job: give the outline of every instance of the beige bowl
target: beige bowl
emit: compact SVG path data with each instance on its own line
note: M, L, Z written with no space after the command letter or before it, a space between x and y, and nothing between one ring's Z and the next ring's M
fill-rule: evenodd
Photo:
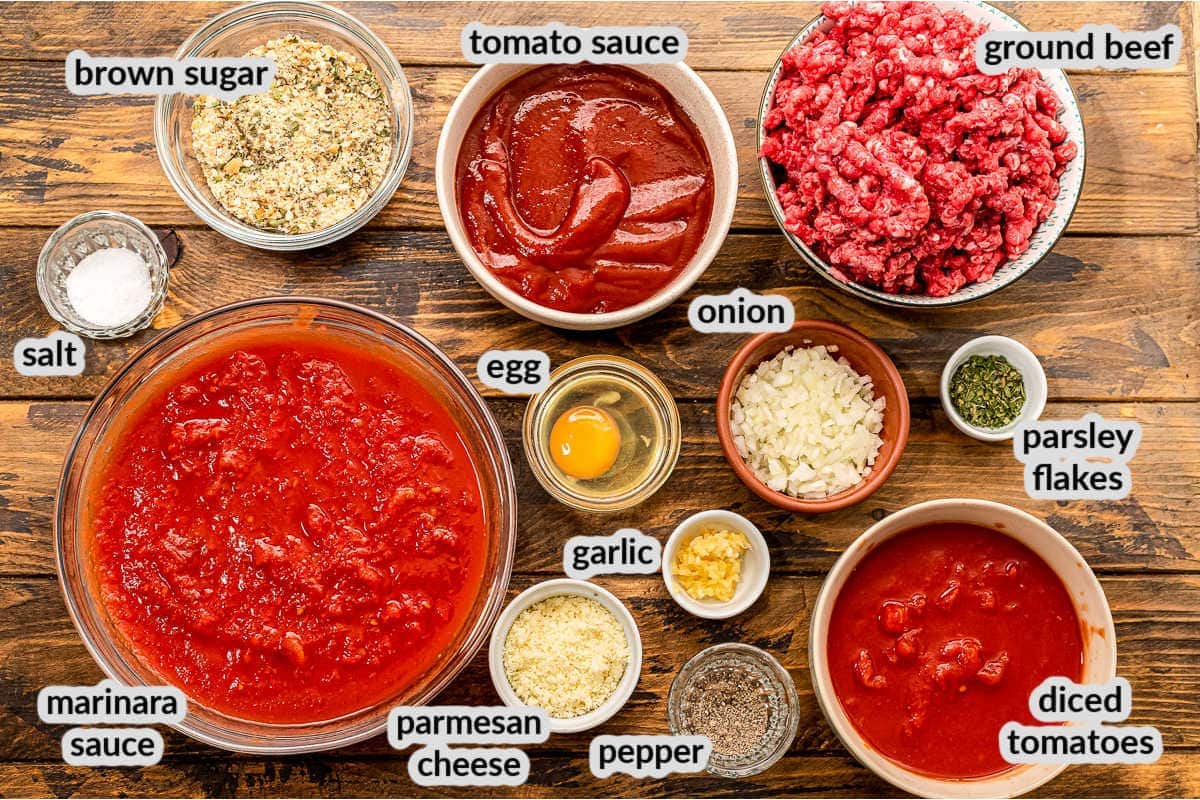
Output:
M912 771L883 755L870 746L852 725L835 693L829 671L826 647L830 619L837 596L857 564L883 541L920 525L943 522L964 522L1000 531L1027 546L1045 561L1063 581L1082 624L1084 650L1083 683L1104 683L1116 675L1116 641L1111 613L1101 585L1078 551L1049 525L1027 513L1003 504L974 499L946 499L919 503L888 516L859 536L838 560L824 582L813 609L810 633L810 668L815 694L826 719L847 749L863 764L884 780L905 791L923 797L972 798L1009 798L1029 792L1057 776L1067 765L1055 764L1025 764L988 777L963 780L940 779Z
M673 281L645 301L617 311L595 314L567 312L536 304L503 284L480 260L466 234L458 210L456 166L462 141L477 113L492 95L516 76L539 65L493 64L482 67L460 92L443 125L436 158L435 175L438 202L450 239L463 262L481 286L507 307L528 318L554 327L577 330L611 329L643 319L666 307L689 289L710 264L720 248L731 225L738 188L738 161L732 133L722 107L702 79L683 63L638 65L629 67L662 85L696 125L709 152L714 178L714 203L706 234L691 261Z

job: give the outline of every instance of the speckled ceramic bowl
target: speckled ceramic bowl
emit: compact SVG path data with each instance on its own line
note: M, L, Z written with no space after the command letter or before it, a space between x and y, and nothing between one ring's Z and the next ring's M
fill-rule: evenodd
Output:
M1078 102L1065 72L1061 70L1041 70L1042 76L1060 99L1062 106L1058 119L1067 128L1069 139L1078 145L1078 153L1059 180L1060 191L1055 208L1031 238L1029 249L1019 257L1000 266L988 281L968 285L948 297L925 295L897 295L869 286L844 280L806 244L784 227L784 211L775 194L781 172L769 159L759 158L759 166L767 201L778 224L793 247L816 272L840 288L858 297L891 306L926 308L952 306L983 298L1009 285L1028 272L1050 252L1065 231L1074 211L1083 187L1086 156L1084 129ZM779 57L765 87L759 110L757 144L760 152L764 137L763 122L772 105L784 54L806 40L817 30L831 25L825 16L819 15L801 30ZM968 0L938 3L943 8L957 11L996 30L1027 30L1020 22L986 3Z

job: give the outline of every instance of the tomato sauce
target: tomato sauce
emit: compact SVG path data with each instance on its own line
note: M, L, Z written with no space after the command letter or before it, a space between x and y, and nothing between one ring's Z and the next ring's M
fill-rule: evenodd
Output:
M696 127L662 86L627 67L585 65L545 66L520 75L499 90L476 115L459 150L456 178L460 213L470 242L485 265L508 287L540 305L578 314L616 311L648 299L675 278L691 260L704 237L713 206L713 176L709 154Z
M883 542L856 567L836 598L826 648L835 692L852 724L878 752L916 771L942 778L982 777L1011 767L1000 755L998 735L1005 721L1037 724L1028 710L1029 693L1048 676L1064 676L1077 681L1082 677L1083 643L1080 621L1063 582L1035 552L1000 532L968 524L948 523L919 527Z
M440 659L466 625L481 586L488 542L478 475L453 418L437 398L401 367L336 336L291 329L195 356L127 419L96 480L91 525L95 580L110 618L142 659L166 680L182 688L194 701L237 717L272 723L300 723L330 719L383 701L410 686Z

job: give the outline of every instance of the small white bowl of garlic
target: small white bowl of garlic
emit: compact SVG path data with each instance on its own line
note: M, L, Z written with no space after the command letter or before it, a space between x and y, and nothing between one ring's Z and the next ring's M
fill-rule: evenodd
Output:
M698 617L709 619L725 619L743 612L756 602L765 588L770 571L770 554L766 541L756 526L743 516L723 509L695 513L678 525L666 542L662 557L662 573L667 590L680 607Z

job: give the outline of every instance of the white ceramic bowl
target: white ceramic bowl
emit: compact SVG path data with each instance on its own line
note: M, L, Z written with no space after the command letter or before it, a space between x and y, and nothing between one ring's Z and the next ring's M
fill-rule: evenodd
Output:
M698 617L710 619L726 619L745 611L759 598L766 585L770 570L770 554L766 541L755 525L743 516L726 510L716 509L697 513L687 518L675 529L666 542L662 556L662 572L665 585L672 598L685 610ZM696 536L713 527L742 532L750 543L750 549L743 554L740 578L733 598L729 601L695 600L680 586L675 578L673 566L678 549Z
M504 285L480 260L468 238L458 212L456 166L462 141L474 117L492 95L516 76L538 65L492 64L480 68L454 101L443 126L436 155L435 176L438 201L448 234L458 254L477 281L500 302L525 317L554 327L576 330L611 329L643 319L663 309L684 293L705 271L721 247L732 222L738 187L738 161L733 135L723 109L702 79L684 63L635 65L629 67L662 85L696 125L709 152L714 178L713 208L705 236L691 261L673 281L651 297L635 305L612 312L593 314L566 312L537 304Z
M1017 426L1024 422L1037 420L1044 411L1048 395L1047 379L1044 370L1036 356L1025 346L1013 339L998 335L989 335L970 340L956 351L947 362L942 372L940 382L940 397L943 408L953 425L965 434L981 441L996 442L1011 440ZM997 429L980 428L967 423L955 409L950 396L950 385L955 372L963 362L975 355L983 356L996 355L1005 357L1008 362L1021 373L1025 385L1026 401L1019 416L1007 426Z
M1049 525L1027 513L997 502L968 499L948 499L923 502L889 515L859 536L838 560L824 582L813 609L810 632L810 667L814 689L823 714L841 741L856 759L884 780L905 791L922 797L973 798L1008 798L1029 792L1058 775L1066 766L1059 764L1022 764L992 776L967 780L945 780L911 771L874 750L855 729L836 696L829 671L826 647L830 617L838 595L857 564L882 541L918 526L941 522L971 523L1001 531L1030 548L1045 561L1064 582L1082 624L1084 639L1083 683L1104 683L1116 675L1116 638L1111 613L1101 585L1078 551Z
M767 201L780 228L793 247L816 272L839 288L864 299L891 306L927 308L956 305L985 297L1014 282L1028 272L1049 253L1066 230L1082 191L1085 170L1086 152L1083 122L1076 97L1065 72L1057 69L1042 69L1041 75L1058 97L1062 106L1057 120L1068 129L1068 138L1077 144L1078 152L1059 179L1060 190L1054 210L1037 228L1031 238L1028 250L1020 256L999 266L989 280L965 286L951 296L911 295L891 294L874 287L846 281L836 276L830 267L798 237L784 228L784 212L776 194L776 173L769 159L759 158L759 166ZM960 12L973 21L980 22L997 31L1029 30L1011 16L980 0L944 0L939 7ZM784 55L819 29L832 25L824 15L819 15L804 27L781 54L770 75L760 104L757 138L760 152L763 138L763 119L772 105Z
M593 711L577 717L567 718L549 717L549 728L554 733L570 733L584 731L602 724L622 708L632 694L640 677L642 657L641 639L635 620L624 604L610 592L587 581L571 579L553 579L532 586L514 598L501 614L492 632L489 648L489 666L492 682L502 701L509 706L522 707L528 705L519 698L509 682L503 663L503 651L510 627L521 612L532 605L549 597L563 595L577 595L597 601L614 615L624 631L629 649L629 660L625 672L612 695Z

